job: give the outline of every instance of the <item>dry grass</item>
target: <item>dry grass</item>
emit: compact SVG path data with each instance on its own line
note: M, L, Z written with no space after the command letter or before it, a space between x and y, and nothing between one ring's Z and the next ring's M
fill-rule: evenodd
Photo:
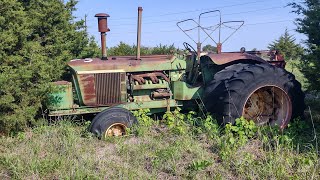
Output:
M0 179L7 179L262 179L318 179L320 171L318 165L318 157L311 148L309 152L303 152L291 146L283 145L272 142L263 142L261 137L256 137L232 153L227 160L222 160L219 154L219 137L211 139L204 135L195 137L189 134L179 135L172 133L165 128L156 126L149 129L148 134L137 136L129 136L121 138L111 138L104 141L95 138L85 131L85 127L66 122L62 122L56 125L39 127L13 137L0 137ZM306 146L310 142L300 144ZM209 162L203 166L202 162Z
M228 134L222 129L215 131L213 130L219 127L215 124L209 124L214 133L208 133L203 129L199 134L199 127L190 126L184 134L178 134L161 123L156 123L152 126L142 126L137 129L139 133L120 138L112 138L105 140L99 140L86 131L86 125L80 125L66 121L61 121L54 125L37 127L11 137L0 137L0 179L320 179L319 161L315 138L314 132L320 133L319 122L314 129L308 120L304 122L294 122L283 133L266 128L259 128L255 136L244 144L239 144L235 150L228 140ZM320 114L316 105L320 103L313 98L312 114ZM228 151L227 157L223 152ZM318 139L320 134L316 134Z

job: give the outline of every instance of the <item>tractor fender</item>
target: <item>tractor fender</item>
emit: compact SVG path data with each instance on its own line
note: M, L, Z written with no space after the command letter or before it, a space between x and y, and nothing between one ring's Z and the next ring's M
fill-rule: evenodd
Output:
M238 52L240 53L222 53L218 54L210 53L206 55L203 56L209 58L210 58L213 63L218 65L222 65L234 62L234 61L245 60L250 60L255 61L258 63L267 63L266 61L259 57L251 54L246 53L242 53Z

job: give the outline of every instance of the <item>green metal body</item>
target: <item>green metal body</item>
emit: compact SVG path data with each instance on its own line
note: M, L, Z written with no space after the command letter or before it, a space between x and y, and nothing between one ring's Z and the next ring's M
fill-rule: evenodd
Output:
M53 94L53 96L59 96L62 101L51 102L49 106L50 113L48 114L51 116L74 115L79 114L98 113L110 107L122 107L131 110L146 108L150 109L152 113L159 112L163 112L175 107L183 107L183 101L199 98L201 96L202 90L201 86L196 87L189 85L185 82L185 72L187 64L187 56L147 56L142 58L142 60L136 60L131 57L111 57L116 60L111 60L112 65L100 63L109 63L109 62L98 59L74 60L69 63L72 75L72 83L74 94L70 93L66 93L66 89L62 88L60 92ZM127 73L148 73L159 72L159 71L164 73L170 81L167 81L160 76L156 84L146 77L145 84L140 84L136 81L130 83L131 87L127 89L120 88L119 90L126 92L121 94L121 103L117 103L108 105L103 105L89 104L92 102L96 101L95 98L90 98L90 94L96 92L93 90L89 92L90 88L94 86L95 76L94 74L108 74L121 73L126 76L125 81L121 81L123 87L127 87L129 83ZM161 90L165 90L171 95L165 97L154 99L151 97L153 92L160 89ZM129 91L131 91L130 95L132 96L133 100L128 99ZM71 84L70 82L68 85L68 92L70 92ZM76 64L81 61L83 63Z
M64 109L69 109L73 108L73 98L72 87L72 83L70 82L62 81L58 81L53 84L57 87L56 91L49 96L49 104L48 108L53 110L57 110L58 111Z
M142 56L140 60L136 60L135 57L108 57L108 60L94 59L78 59L70 61L69 65L72 75L72 88L70 83L55 83L59 86L63 87L60 92L51 95L56 99L49 103L50 116L74 115L78 114L97 113L111 107L122 107L130 110L134 110L146 108L150 109L151 113L164 112L172 108L179 107L183 109L190 109L190 107L197 107L201 108L204 104L201 104L205 85L212 80L214 74L230 63L236 63L249 60L258 63L264 61L248 54L238 53L226 53L224 54L205 54L201 56L200 61L196 62L196 57L189 55L166 55ZM187 78L191 73L196 74L197 79L191 81ZM194 62L199 63L198 68L192 68Z

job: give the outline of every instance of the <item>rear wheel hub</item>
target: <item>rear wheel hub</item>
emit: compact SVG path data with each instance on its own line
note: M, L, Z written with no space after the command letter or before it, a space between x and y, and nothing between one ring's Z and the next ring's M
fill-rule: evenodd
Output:
M257 89L252 93L251 93L246 102L244 106L242 116L248 120L252 120L258 125L264 125L268 124L273 125L280 125L282 129L286 126L291 117L292 105L289 97L285 91L278 87L274 86L265 86Z

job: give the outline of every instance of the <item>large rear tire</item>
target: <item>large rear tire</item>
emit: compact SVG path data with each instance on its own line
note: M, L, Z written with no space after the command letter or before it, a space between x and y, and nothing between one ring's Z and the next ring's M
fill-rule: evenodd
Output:
M208 111L216 115L219 121L224 124L229 123L234 123L235 119L241 116L254 121L256 124L263 125L267 124L280 126L280 128L285 128L291 119L303 115L305 107L304 100L304 94L301 89L301 85L292 74L281 68L276 67L269 64L235 64L230 66L229 66L215 74L214 79L206 86L205 91L204 103Z

